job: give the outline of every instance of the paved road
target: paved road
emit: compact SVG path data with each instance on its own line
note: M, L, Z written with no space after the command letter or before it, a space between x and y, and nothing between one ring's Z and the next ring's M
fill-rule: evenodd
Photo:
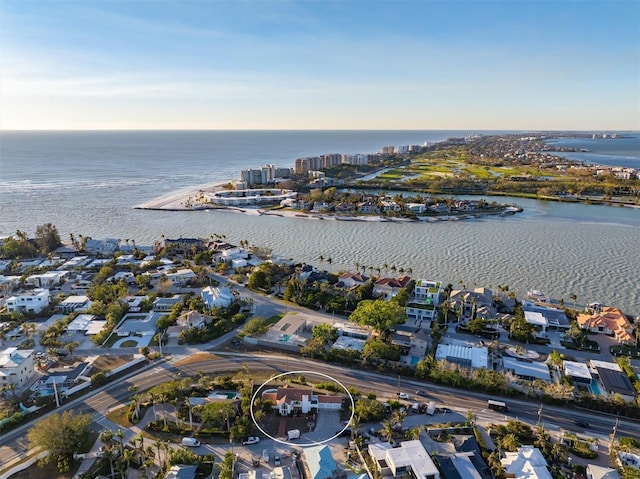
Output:
M247 363L250 371L269 371L275 373L295 370L311 372L318 369L318 363L304 358L268 355L238 354L230 353L219 359L181 366L166 362L155 364L144 372L106 386L89 398L81 398L62 405L58 411L69 409L93 414L97 423L103 422L105 412L111 407L119 405L130 398L129 386L134 385L141 391L175 377L178 372L183 376L195 374L201 371L206 373L236 370ZM501 422L505 419L519 419L535 424L538 419L539 404L513 399L508 401L511 410L506 414L489 411L486 407L488 396L427 384L413 380L403 380L375 373L358 370L350 370L340 366L322 364L320 372L330 375L347 386L352 386L364 393L374 392L380 397L394 397L399 388L410 393L418 389L425 389L433 400L439 405L445 405L463 416L469 409L490 421ZM598 437L602 442L606 440L615 423L615 418L607 415L594 415L591 411L569 410L557 407L543 406L542 420L548 427L576 430L575 420L590 422L589 435ZM0 459L4 465L17 456L25 456L28 446L24 438L29 425L25 425L1 437L0 446ZM625 419L618 425L618 435L640 438L639 425ZM429 416L421 415L426 422Z

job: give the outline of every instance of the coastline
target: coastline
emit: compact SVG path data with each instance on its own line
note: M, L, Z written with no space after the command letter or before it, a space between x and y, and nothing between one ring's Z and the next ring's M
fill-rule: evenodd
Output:
M197 199L204 193L212 193L221 189L230 182L223 182L203 184L173 192L134 206L134 209L169 211L196 211L221 210L257 216L271 216L318 220L348 221L355 222L396 222L417 223L464 220L479 216L493 215L498 216L508 216L523 210L519 208L512 207L499 211L475 211L471 213L454 213L425 216L415 218L397 217L389 217L378 215L361 215L310 213L289 209L265 209L258 206L246 206L240 207L215 205L208 203L198 203Z

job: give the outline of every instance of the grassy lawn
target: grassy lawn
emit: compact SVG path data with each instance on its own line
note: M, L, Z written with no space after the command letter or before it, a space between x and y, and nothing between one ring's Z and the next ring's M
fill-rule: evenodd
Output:
M193 364L211 360L219 358L214 354L206 352L198 352L187 357L175 363L178 366Z
M106 415L109 420L125 428L129 428L135 425L127 419L127 415L128 407L125 405L122 406L116 409L112 410ZM141 416L144 414L144 410L141 410Z
M132 360L133 356L128 355L126 356L101 356L96 359L93 364L94 372L100 371L104 372L112 370L119 366L128 362Z
M25 470L11 476L11 479L63 479L72 478L80 465L80 461L72 461L72 469L70 472L62 474L57 471L55 464L50 464L44 467L40 467L36 463Z
M124 341L119 347L124 348L136 347L138 344L138 342L134 340L126 340L128 341Z

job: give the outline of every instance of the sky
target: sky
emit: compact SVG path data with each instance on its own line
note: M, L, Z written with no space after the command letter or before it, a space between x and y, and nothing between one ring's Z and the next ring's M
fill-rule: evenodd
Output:
M0 0L0 130L190 129L342 129L623 130L640 130L640 2L636 0L503 0L499 1L427 0L299 0L199 1L113 0Z

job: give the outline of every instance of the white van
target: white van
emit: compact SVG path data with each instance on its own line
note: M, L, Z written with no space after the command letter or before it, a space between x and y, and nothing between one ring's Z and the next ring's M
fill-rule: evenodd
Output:
M192 437L183 437L181 443L184 446L193 447L197 447L201 445L200 441Z

